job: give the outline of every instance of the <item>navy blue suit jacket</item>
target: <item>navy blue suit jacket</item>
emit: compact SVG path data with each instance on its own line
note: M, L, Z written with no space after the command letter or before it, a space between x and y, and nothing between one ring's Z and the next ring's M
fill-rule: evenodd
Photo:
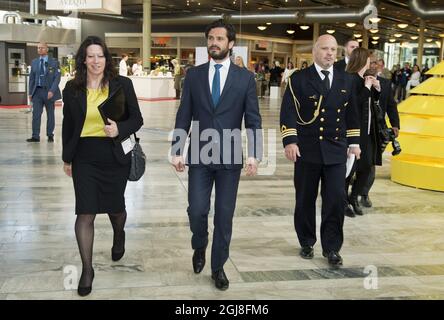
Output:
M243 166L242 146L240 133L243 117L245 121L245 126L247 130L248 144L248 156L260 159L262 155L262 137L261 126L261 117L259 111L254 75L245 68L241 68L231 62L225 84L217 106L213 105L209 84L209 62L189 69L186 76L180 105L176 116L175 131L172 153L176 155L184 155L185 137L176 135L179 129L188 134L192 124L192 132L187 157L187 164L192 166L201 165L221 166L227 169L237 169ZM203 162L200 156L201 152L213 155L212 159L218 159L209 163ZM218 132L218 137L205 138L205 129L216 129L211 132ZM224 130L235 130L233 136L224 135ZM221 153L215 155L216 150ZM195 137L200 140L196 141Z
M61 99L61 93L59 87L60 79L61 75L58 61L48 56L48 61L45 65L45 75L42 84L43 88L47 91L51 91L53 93L53 97L50 101L55 101ZM37 88L39 75L40 61L40 57L33 60L31 64L31 69L29 81L29 91L31 96L33 96Z

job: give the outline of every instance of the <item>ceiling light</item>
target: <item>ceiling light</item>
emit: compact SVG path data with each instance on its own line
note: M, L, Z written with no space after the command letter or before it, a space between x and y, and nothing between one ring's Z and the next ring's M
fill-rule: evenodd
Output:
M285 31L289 34L290 34L290 35L295 33L295 30L289 29Z
M371 43L375 45L378 44L378 41L372 41Z
M258 29L262 31L266 29L268 27L261 25L256 27L258 28Z
M378 36L373 36L372 39L375 40L379 40L380 37Z
M355 39L356 38L358 38L362 37L362 35L358 33L354 34Z
M362 42L364 40L360 39L357 39L358 42Z
M346 26L352 28L356 26L356 23L346 23Z
M380 19L382 18L376 17L368 19L371 20L369 21L373 23L377 23L382 20Z
M433 41L433 39L429 38L425 40L427 41L425 42L429 42L429 43Z
M399 38L403 36L401 35L403 34L397 33L393 35L395 38Z
M408 24L404 23L401 23L397 24L398 27L402 29L404 29L408 27Z
M438 35L441 37L444 38L444 33L442 33Z
M373 34L378 32L380 30L376 29L371 29L369 30L371 34L372 32Z
M271 25L272 23L271 22L267 22L266 25Z
M331 34L335 33L335 30L334 29L329 29L325 31L329 34Z
M299 27L303 30L308 30L309 28L309 26L307 25L302 25Z
M388 40L390 41L388 42L392 42L392 43L396 41L396 39L392 38Z
M415 40L419 39L418 38L418 36L410 36L410 39Z

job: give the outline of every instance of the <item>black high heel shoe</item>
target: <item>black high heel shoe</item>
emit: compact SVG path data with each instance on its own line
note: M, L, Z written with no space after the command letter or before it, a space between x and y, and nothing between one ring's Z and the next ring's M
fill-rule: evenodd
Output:
M123 256L125 252L125 231L123 231L123 251L115 251L114 246L114 244L111 250L112 256L112 260L115 261L119 261Z
M79 284L78 289L78 295L84 297L82 296L86 296L90 294L92 290L92 283L94 279L95 273L94 274L94 269L92 269L92 276L91 285L86 287L81 287ZM83 274L83 271L82 272Z

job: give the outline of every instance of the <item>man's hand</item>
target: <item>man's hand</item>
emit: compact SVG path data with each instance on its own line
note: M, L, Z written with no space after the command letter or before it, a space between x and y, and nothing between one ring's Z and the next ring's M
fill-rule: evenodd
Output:
M177 172L183 172L185 169L185 162L183 157L181 156L173 156L172 159L172 164Z
M289 144L285 146L285 155L287 159L293 162L295 162L297 161L297 157L301 157L300 152L298 147L297 144L293 143L294 144Z
M246 175L249 176L253 176L257 174L258 165L258 161L253 157L249 157L246 162L246 168L245 166Z
M395 135L395 137L396 139L399 135L399 128L397 127L392 127L393 131Z
M349 147L348 153L348 157L352 154L354 154L356 156L356 160L359 160L360 158L361 151L360 147Z
M67 176L72 177L72 165L69 163L64 163L63 168L64 171Z
M374 88L379 92L381 91L380 82L377 78L374 78L373 83L372 83Z
M47 99L49 100L53 98L52 97L55 95L50 91L48 91Z
M104 130L106 134L107 137L116 138L119 134L118 128L116 122L110 119L108 119L106 120L110 123L109 125L105 125Z

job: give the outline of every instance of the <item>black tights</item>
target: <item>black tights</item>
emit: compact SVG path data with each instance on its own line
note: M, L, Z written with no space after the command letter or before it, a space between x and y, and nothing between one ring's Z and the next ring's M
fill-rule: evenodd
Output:
M92 264L93 243L94 237L94 221L97 214L78 214L75 224L75 232L81 258L82 262L82 274L79 282L79 286L84 287L90 286L93 280L93 276L94 274ZM109 214L109 218L111 222L114 231L113 244L114 249L119 252L123 251L124 241L124 228L127 215L126 211L116 214Z

